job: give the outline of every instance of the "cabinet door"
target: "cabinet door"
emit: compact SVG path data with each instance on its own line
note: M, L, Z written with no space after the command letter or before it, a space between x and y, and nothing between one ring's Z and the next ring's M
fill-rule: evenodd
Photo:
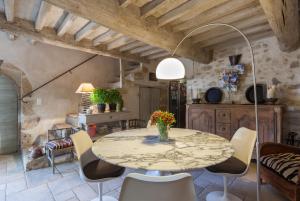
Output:
M218 123L217 121L216 126L216 134L225 138L229 140L230 140L232 136L231 135L231 124L225 123Z
M275 142L276 138L275 121L275 115L273 110L267 109L259 109L258 113L259 125L259 129L258 127L260 142ZM234 134L237 129L241 127L244 127L255 130L255 117L254 108L252 109L242 109L236 110L232 112L232 134Z
M215 110L213 109L192 108L191 108L189 109L188 120L188 128L206 132L215 133Z

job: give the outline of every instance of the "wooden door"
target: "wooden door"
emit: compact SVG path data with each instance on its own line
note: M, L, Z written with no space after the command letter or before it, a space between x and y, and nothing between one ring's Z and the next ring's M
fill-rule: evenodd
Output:
M139 100L140 108L140 119L145 121L146 123L149 120L152 113L160 108L160 89L156 88L142 87L140 89L140 102Z
M6 154L16 152L18 149L18 97L16 89L14 83L6 77L2 75L0 75L0 154Z
M276 142L276 138L275 121L275 115L273 110L271 109L259 109L258 113L259 123L259 129L258 127L260 142ZM250 109L242 109L236 110L232 112L232 134L234 134L237 129L241 127L245 127L250 129L255 130L255 116L254 109L252 108Z
M191 108L189 109L188 124L188 128L206 132L215 133L215 111L214 109L198 108Z

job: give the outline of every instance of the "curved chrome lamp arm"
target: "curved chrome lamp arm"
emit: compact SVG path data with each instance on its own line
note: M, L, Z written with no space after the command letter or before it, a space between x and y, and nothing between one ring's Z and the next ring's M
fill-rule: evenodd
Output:
M193 33L196 31L206 27L213 26L223 26L231 28L239 33L245 40L250 50L252 69L252 74L254 90L254 97L255 105L254 103L255 113L255 122L257 135L256 144L256 151L257 171L257 201L260 201L260 197L261 192L260 187L260 161L259 163L260 154L259 145L260 147L258 128L258 114L257 99L256 80L256 69L254 60L254 56L253 49L249 40L245 34L240 30L236 27L229 24L221 23L210 23L196 28L187 34L178 44L174 50L172 54L173 57L178 48L186 38L187 38Z

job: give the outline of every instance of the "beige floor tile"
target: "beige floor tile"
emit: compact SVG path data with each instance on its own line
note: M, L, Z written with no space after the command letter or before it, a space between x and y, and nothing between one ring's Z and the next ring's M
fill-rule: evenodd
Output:
M54 201L54 199L47 186L48 185L41 185L39 186L25 190L21 192L12 194L7 196L6 201Z
M99 195L87 184L83 184L81 185L80 185L72 189L72 190L75 194L77 198L81 201L89 201L97 197Z
M71 174L65 177L60 178L57 180L49 182L48 185L51 191L54 195L58 194L71 189L84 183L81 179L78 174L74 173L75 174Z
M42 169L34 170L26 172L26 178L28 186L29 187L33 187L38 185L45 184L45 183L57 180L60 178L62 178L61 174L58 173L54 174L52 173L52 169L50 168L44 168Z
M8 195L16 193L24 190L28 188L27 187L26 180L23 178L16 180L9 183L7 183L6 188L6 195Z
M76 198L77 200L76 196L72 190L68 190L68 191L63 192L59 194L54 195L55 201L67 201L73 198Z

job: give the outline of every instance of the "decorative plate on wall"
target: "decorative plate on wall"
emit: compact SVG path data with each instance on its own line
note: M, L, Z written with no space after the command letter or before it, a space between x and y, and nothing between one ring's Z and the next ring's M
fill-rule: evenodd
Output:
M217 87L211 87L213 88L209 88L206 92L205 95L205 99L207 103L216 104L216 103L220 103L222 100L223 93L221 89Z
M258 104L261 104L265 102L266 98L266 85L262 84L256 84L257 96L257 100ZM254 100L254 87L252 84L251 86L247 88L245 95L247 100L251 103L252 103L256 102Z

